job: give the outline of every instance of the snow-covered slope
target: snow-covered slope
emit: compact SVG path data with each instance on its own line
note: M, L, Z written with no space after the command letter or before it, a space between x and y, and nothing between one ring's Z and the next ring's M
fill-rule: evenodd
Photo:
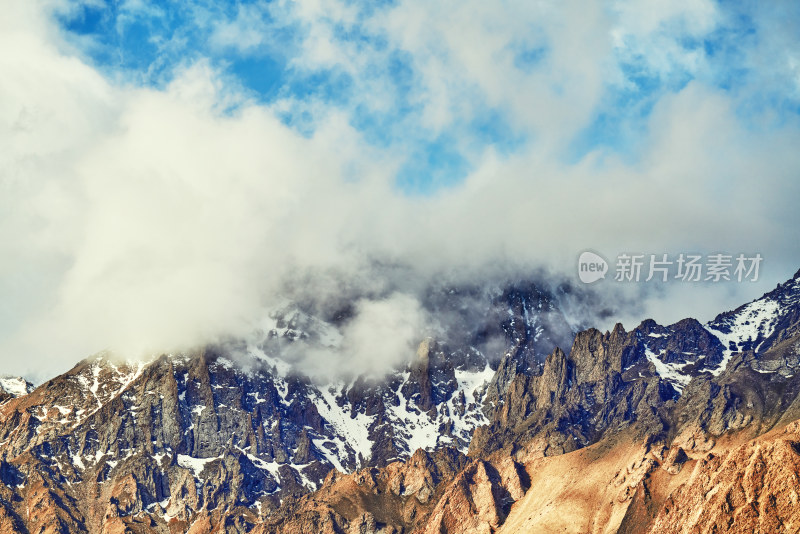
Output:
M800 270L792 279L759 298L732 311L721 314L706 325L707 329L720 340L724 348L724 359L713 372L716 376L725 369L733 354L737 352L752 351L757 354L763 353L781 340L777 337L786 338L793 334L800 319Z
M33 386L22 377L0 376L0 390L14 397L18 397L26 395L33 390Z
M643 356L661 378L672 385L679 395L693 377L703 374L718 376L726 369L736 353L753 353L751 367L761 372L771 372L764 369L783 369L779 363L771 363L762 365L758 363L765 353L783 341L800 334L800 271L794 277L767 294L734 310L723 313L703 326L690 318L669 326L661 326L650 320L643 322L636 330ZM635 364L629 367L639 369Z

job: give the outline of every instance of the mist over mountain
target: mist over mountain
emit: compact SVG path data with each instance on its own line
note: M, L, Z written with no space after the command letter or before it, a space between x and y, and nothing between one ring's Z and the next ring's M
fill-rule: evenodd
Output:
M630 309L613 295L603 295L618 319L634 325L647 316L668 322L692 314L708 318L720 308L753 298L793 272L799 248L790 230L796 226L798 124L793 114L772 121L773 106L787 108L797 98L783 88L793 74L778 67L791 60L792 31L761 11L740 17L708 2L685 10L657 9L644 18L632 4L588 16L567 5L555 10L517 5L502 13L471 4L453 10L464 32L454 32L433 7L410 2L371 11L338 3L325 12L284 2L218 11L213 5L172 6L174 13L124 4L117 12L88 2L8 3L2 25L0 136L3 142L0 247L3 259L0 349L12 372L40 380L86 355L105 349L137 355L197 346L225 337L245 335L284 300L306 292L322 302L361 291L363 309L381 312L394 305L413 316L425 308L420 295L427 286L495 285L547 275L574 281L576 255L588 248L606 253L761 253L765 259L758 283L642 286L620 288ZM130 49L120 34L136 40L136 21L155 35ZM729 89L732 56L750 73ZM247 83L256 76L276 81L274 92L259 92ZM736 39L748 23L762 40ZM765 107L755 106L755 94L773 95ZM704 52L690 44L702 38L710 43ZM435 21L422 33L415 21ZM617 126L607 133L602 116Z

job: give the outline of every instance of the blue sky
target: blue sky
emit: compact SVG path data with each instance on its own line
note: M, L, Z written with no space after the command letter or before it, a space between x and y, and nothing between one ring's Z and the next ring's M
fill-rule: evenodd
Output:
M415 311L414 293L425 280L482 281L524 276L541 268L573 278L577 254L590 248L612 258L619 253L760 253L765 258L759 283L633 288L641 305L614 318L630 326L649 316L665 324L693 314L703 320L760 295L800 268L799 213L795 204L800 195L800 8L796 2L550 2L286 0L242 2L118 0L8 0L0 27L0 225L0 319L0 359L11 371L45 375L105 347L131 354L176 349L250 331L286 291L288 281L300 275L318 295L334 295L344 287L361 287Z
M458 69L457 50L423 44L417 49L404 48L383 20L404 9L398 2L370 3L354 2L319 4L319 13L305 12L292 2L156 2L139 0L78 2L56 14L60 28L87 61L111 79L163 89L186 65L205 60L237 90L263 105L291 102L281 115L285 122L308 136L329 109L342 110L368 143L393 149L407 159L396 175L398 187L409 194L427 194L460 182L471 172L473 156L491 147L504 153L527 149L548 133L514 120L515 108L484 94L480 78ZM800 108L797 71L781 65L780 52L796 53L800 7L790 1L765 9L752 2L697 2L682 10L668 10L646 28L624 27L626 3L603 5L613 39L590 107L554 155L574 163L594 151L611 152L635 161L653 108L666 95L678 93L693 81L728 95L741 119L753 129L795 120ZM520 78L557 76L562 68L551 55L552 42L560 36L546 30L547 18L506 2L496 8L497 21L516 16L528 17L524 24L488 29L500 43L491 42L493 59L510 64ZM425 119L426 103L418 94L433 75L440 74L453 101L468 100L445 124L430 125ZM306 45L316 38L328 39L329 50L348 54L323 62L309 60ZM378 86L389 105L370 106L365 93ZM437 56L439 72L427 70L421 53ZM557 84L579 82L552 80L554 92L563 91ZM777 25L784 26L778 35L772 35Z

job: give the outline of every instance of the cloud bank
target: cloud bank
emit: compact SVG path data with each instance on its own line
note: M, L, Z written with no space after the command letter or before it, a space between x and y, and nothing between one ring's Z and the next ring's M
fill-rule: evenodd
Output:
M690 315L702 318L752 298L793 273L800 263L800 242L797 238L800 158L800 56L797 9L790 3L749 13L733 13L712 2L655 4L643 12L640 3L509 4L402 2L373 8L347 2L277 2L233 7L216 14L214 4L187 4L186 24L160 28L166 14L156 4L125 2L111 16L97 3L36 3L12 0L0 25L0 264L0 360L4 371L42 378L106 347L127 354L175 350L247 332L286 295L334 293L352 288L362 299L346 342L354 353L369 355L377 337L404 345L423 317L414 298L434 278L460 283L513 279L540 270L573 277L577 255L588 248L606 253L759 252L765 257L760 283L625 288L645 301L622 320L637 322L648 315L666 323ZM110 49L108 35L79 31L63 21L85 20L94 10L111 18L118 48ZM147 27L153 57L131 57L123 39L134 22Z

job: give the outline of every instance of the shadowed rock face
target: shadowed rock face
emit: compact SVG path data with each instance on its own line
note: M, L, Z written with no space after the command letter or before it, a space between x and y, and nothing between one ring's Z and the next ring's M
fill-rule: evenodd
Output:
M453 335L423 340L410 363L378 380L364 378L321 385L292 372L269 348L315 335L301 330L315 322L301 317L278 318L282 328L269 332L261 345L226 344L187 355L164 356L147 363L122 364L103 357L85 361L30 393L24 388L0 400L0 532L268 533L645 532L687 532L712 526L719 531L793 532L800 523L796 505L800 408L800 314L800 277L757 300L704 325L689 319L665 327L647 320L629 333L619 324L610 333L589 329L576 334L568 352L555 346L543 358L537 343L566 334L554 325L549 331L538 312L549 309L549 297L529 287L496 293L481 325L462 324L459 330L469 341L459 343ZM476 347L500 331L506 350L490 358ZM443 310L448 298L449 293L433 298Z
M800 277L791 280L754 302L722 315L705 326L689 318L664 328L649 319L628 333L619 324L609 333L591 329L578 333L569 354L556 350L547 359L539 375L517 375L511 380L502 406L494 412L490 424L477 430L470 445L472 453L485 453L501 449L511 454L533 439L543 455L559 454L589 445L624 426L633 425L639 434L661 439L684 434L696 425L714 434L749 426L754 436L769 430L798 395L793 376L800 365L800 314ZM738 353L725 346L729 345L750 349Z

